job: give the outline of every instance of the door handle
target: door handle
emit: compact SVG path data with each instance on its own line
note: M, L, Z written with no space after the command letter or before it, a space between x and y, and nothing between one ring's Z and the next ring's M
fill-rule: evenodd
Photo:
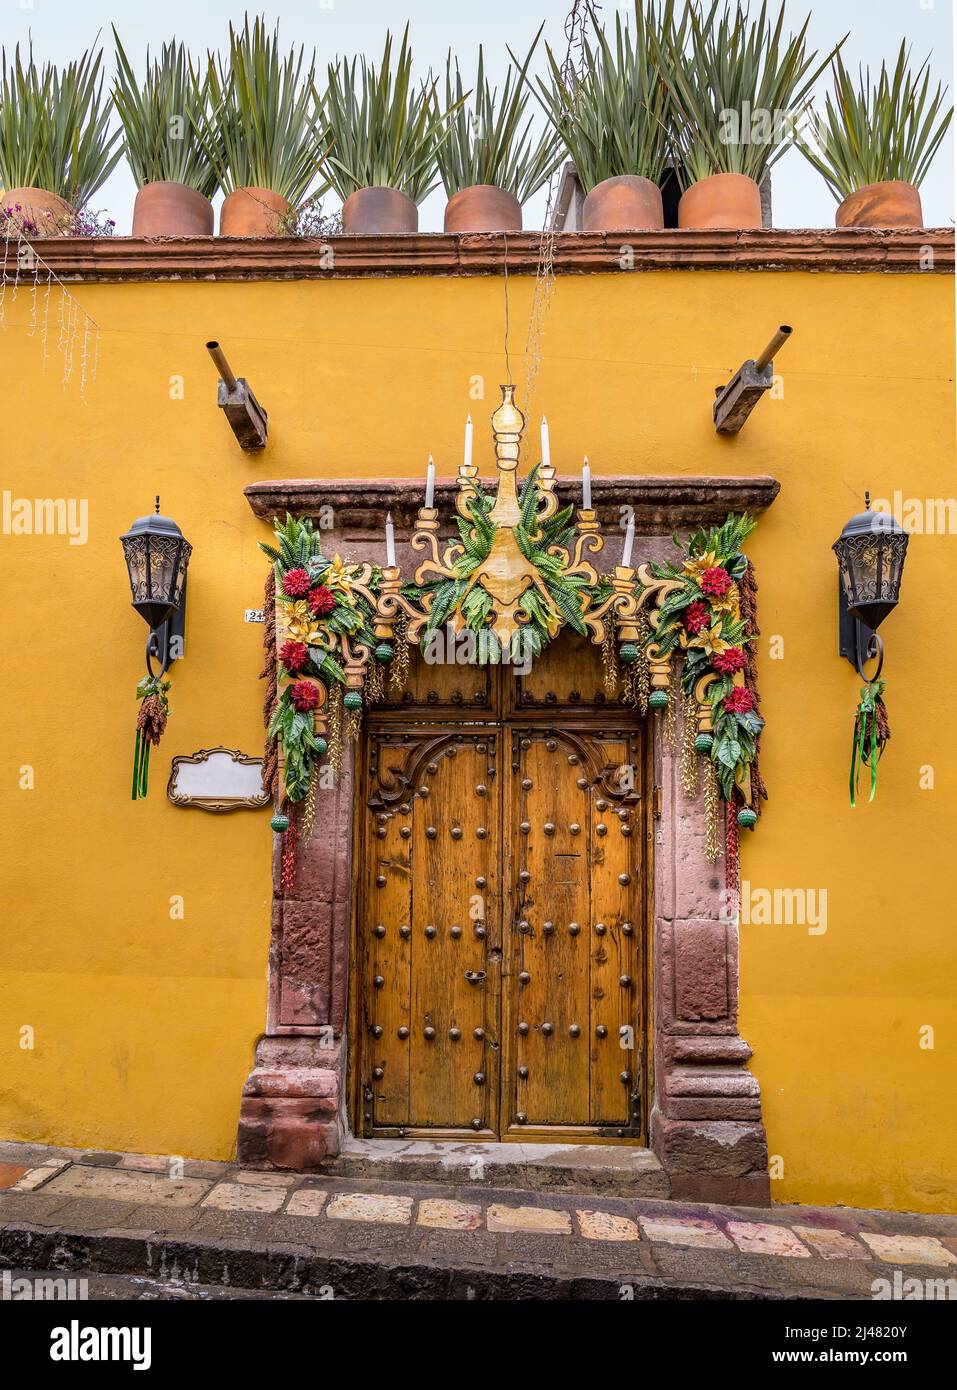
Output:
M466 970L464 974L466 981L471 985L479 984L485 981L486 973L484 970L475 971L471 970Z

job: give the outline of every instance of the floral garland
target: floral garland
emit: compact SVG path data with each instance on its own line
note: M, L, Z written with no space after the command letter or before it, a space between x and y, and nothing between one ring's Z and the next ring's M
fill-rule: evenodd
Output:
M372 596L379 571L370 570L368 587L358 582L364 567L346 564L338 555L330 561L323 555L320 535L309 518L296 519L287 514L285 523L274 521L276 545L259 544L274 565L276 602L284 614L286 637L278 651L279 675L286 680L269 720L268 735L280 739L284 762L282 796L293 804L304 800L311 789L317 759L330 749L326 739L316 731L316 719L322 707L338 709L340 698L348 710L362 707L361 693L351 689L341 696L348 677L342 655L347 643L374 649Z
M687 558L679 565L651 565L651 573L658 579L678 581L662 601L657 623L645 636L645 648L660 661L680 651L684 657L679 684L686 700L693 700L696 687L703 690L711 713L712 733L700 732L693 740L694 751L708 759L708 780L712 776L725 803L743 799L736 790L745 775L753 772L754 807L742 805L737 818L740 826L754 828L764 790L756 771L759 738L764 726L753 687L753 659L748 649L757 634L741 593L750 563L740 548L756 524L749 515L730 515L721 526L697 530L687 542ZM668 705L665 692L651 692L652 708Z
M537 569L555 610L531 586L522 597L522 607L531 620L513 635L510 658L518 662L538 655L560 630L564 623L583 636L587 631L583 617L586 595L603 599L608 591L607 580L591 587L582 575L567 573L554 549L566 550L576 536L572 505L560 509L544 522L537 522L536 513L539 503L538 476L541 465L536 465L525 478L518 497L521 519L512 530L522 555ZM477 645L477 662L482 665L501 660L500 641L487 625L493 606L493 598L474 578L489 557L498 525L490 518L496 497L471 481L473 495L466 503L472 522L456 517L462 548L453 563L455 578L433 580L420 586L410 584L403 587L403 594L416 602L429 593L434 594L424 632L436 631L459 609L465 628L485 639Z

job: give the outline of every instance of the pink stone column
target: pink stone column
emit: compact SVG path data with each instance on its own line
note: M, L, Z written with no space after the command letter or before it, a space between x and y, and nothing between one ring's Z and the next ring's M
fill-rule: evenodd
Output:
M655 1023L655 1097L651 1120L651 1144L669 1175L674 1198L711 1202L769 1205L770 1199L766 1137L762 1120L758 1082L746 1067L752 1051L738 1033L738 926L724 907L725 859L711 866L705 855L706 826L703 791L694 802L686 798L680 785L678 756L662 746L660 715L656 719L656 776L661 789L661 817L655 822L654 963Z
M282 895L280 879L282 842L277 836L273 859L273 917L269 964L269 990L266 1032L257 1045L255 1065L243 1088L238 1137L238 1159L244 1166L309 1169L338 1154L348 990L348 952L352 890L352 844L353 746L345 743L342 768L333 788L317 788L315 821L309 840L298 842L296 877L291 891Z

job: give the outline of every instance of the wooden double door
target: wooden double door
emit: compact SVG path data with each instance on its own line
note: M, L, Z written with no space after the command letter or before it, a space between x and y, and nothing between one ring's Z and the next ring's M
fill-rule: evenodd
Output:
M417 700L372 715L365 737L357 839L360 867L354 982L356 1132L369 1136L645 1140L645 819L643 726L631 712L581 699L559 701L559 691L543 689L529 701L522 680L500 670L482 673L486 692L471 691L468 718L442 718L435 706L452 704L449 680L432 670L425 680L446 685L422 708Z

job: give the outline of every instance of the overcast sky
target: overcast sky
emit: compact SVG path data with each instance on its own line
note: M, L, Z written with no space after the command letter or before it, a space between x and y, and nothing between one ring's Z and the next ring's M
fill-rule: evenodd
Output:
M468 74L481 41L493 79L507 68L506 44L524 54L541 20L546 20L545 38L562 57L565 49L563 25L571 0L482 0L474 5L452 0L285 0L250 10L280 23L283 40L316 48L323 64L338 54L379 56L387 27L399 28L408 16L417 68L444 72L446 52L450 47ZM111 24L115 23L132 62L140 64L148 44L155 49L174 36L198 52L224 45L228 23L242 20L243 5L222 0L165 0L155 7L140 0L0 0L0 37L8 50L32 34L36 60L63 63L76 56L101 33L111 74L113 66ZM786 11L795 28L811 9L810 42L824 52L849 30L844 60L855 68L862 62L877 68L883 59L893 60L903 37L911 43L917 63L931 52L933 76L953 86L953 0L790 0ZM800 154L790 150L775 167L773 177L774 224L789 227L833 226L835 202L821 179ZM953 220L953 137L950 133L922 188L926 225L949 225ZM117 219L117 233L128 234L135 188L124 163L92 201ZM420 224L422 231L441 231L444 195L440 189L421 207ZM546 198L540 194L525 209L526 228L542 225ZM614 24L615 3L606 0L601 13ZM633 9L631 0L621 0L624 11Z

